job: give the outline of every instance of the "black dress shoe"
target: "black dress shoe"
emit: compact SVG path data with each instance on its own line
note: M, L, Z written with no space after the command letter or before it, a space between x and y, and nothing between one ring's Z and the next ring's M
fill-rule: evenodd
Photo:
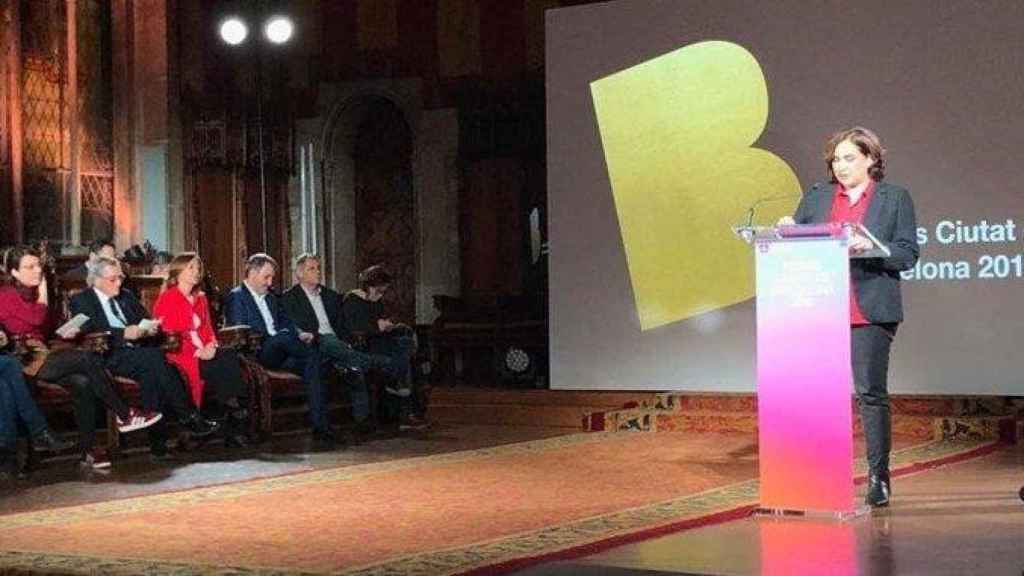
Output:
M881 507L885 507L889 505L891 491L889 478L887 476L875 475L870 475L868 490L865 499L865 503L873 508Z
M314 430L313 435L313 441L315 449L325 451L330 451L339 448L340 441L336 435L330 429L323 429L321 430Z
M175 462L179 460L176 454L170 451L166 445L160 446L151 446L150 451L150 460L155 463L162 463Z
M45 451L53 453L57 453L71 448L74 444L70 442L63 441L54 436L49 429L45 429L32 437L32 445L34 450L41 451Z
M354 444L361 444L372 439L376 431L374 424L368 419L361 422L357 422L351 431L351 437Z
M248 438L242 434L233 434L225 437L225 446L231 448L247 448L249 444Z
M187 427L193 436L197 438L202 438L213 434L220 430L220 424L214 421L208 420L202 417L198 411L194 411L186 417L180 421L181 425Z
M6 447L0 447L0 487L5 483L9 483L13 481L17 474L17 459L14 451Z
M222 428L225 436L225 446L231 447L244 448L250 446L250 440L247 433L249 426L249 411L244 408L231 408L227 414Z

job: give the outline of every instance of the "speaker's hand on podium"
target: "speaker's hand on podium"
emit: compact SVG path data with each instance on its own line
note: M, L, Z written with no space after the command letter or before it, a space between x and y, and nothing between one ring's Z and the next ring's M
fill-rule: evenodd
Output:
M790 216L782 216L777 222L777 226L791 226L796 224L794 219Z
M872 243L870 239L858 234L854 234L850 239L848 246L851 253L860 253L872 249Z

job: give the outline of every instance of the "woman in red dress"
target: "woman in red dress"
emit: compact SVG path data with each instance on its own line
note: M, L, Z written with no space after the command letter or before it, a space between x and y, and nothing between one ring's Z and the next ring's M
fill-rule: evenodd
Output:
M248 391L242 376L240 361L235 351L229 348L220 348L211 319L207 297L199 288L203 271L201 259L194 253L183 253L174 257L169 266L169 273L165 288L154 304L154 316L161 320L161 327L165 332L178 334L182 343L178 350L167 352L168 361L179 367L186 376L193 401L197 407L202 407L206 386L210 385L215 400L225 408L227 422L225 427L227 443L245 446L247 442L245 433L249 416L246 408Z

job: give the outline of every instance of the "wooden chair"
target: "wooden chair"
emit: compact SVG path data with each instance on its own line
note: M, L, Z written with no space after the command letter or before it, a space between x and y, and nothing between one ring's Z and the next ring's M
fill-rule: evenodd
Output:
M262 343L262 336L247 326L226 326L218 329L218 340L222 346L230 346L236 350L242 363L242 370L250 388L251 433L257 440L266 440L274 434L274 399L299 398L305 396L305 386L300 376L284 370L274 370L262 366L258 360ZM223 323L223 316L219 290L208 280L204 288L210 300L212 320L216 323Z
M257 418L252 419L257 437L261 439L267 439L275 433L274 418L274 402L289 399L300 399L306 395L306 387L301 377L289 371L266 368L259 363L258 359L262 343L262 335L243 327L247 331L245 335L238 338L244 340L238 348L243 362L243 370L252 385L253 397ZM332 369L323 376L338 382L347 375ZM331 382L326 382L328 392L332 388Z
M46 353L34 349L22 338L13 338L14 352L26 368L26 377L33 386L33 391L37 404L44 413L74 413L74 403L71 392L59 384L37 378L30 366L41 363ZM48 284L54 287L51 297L51 321L58 325L70 317L69 300L87 287L81 282L62 282L57 275L50 273L53 279L48 279ZM103 356L110 351L110 334L105 332L95 332L79 337L76 341L52 340L46 343L50 351L71 347ZM130 405L138 405L141 400L141 385L136 381L129 378L111 375L115 389L121 398ZM121 443L120 433L117 427L117 416L112 410L106 409L106 443L104 447L113 455L120 451ZM176 349L181 343L175 335L163 335L161 345L165 349Z

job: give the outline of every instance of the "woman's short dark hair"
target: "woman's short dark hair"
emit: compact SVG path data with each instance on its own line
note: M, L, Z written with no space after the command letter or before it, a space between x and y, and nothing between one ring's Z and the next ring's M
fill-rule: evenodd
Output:
M385 286L391 284L393 277L385 270L383 266L378 264L369 267L360 272L358 276L358 281L362 290L367 290L371 287L376 287Z
M828 174L832 183L839 183L832 169L832 164L836 147L842 142L848 140L858 148L861 153L873 159L874 163L868 170L869 176L875 181L883 181L885 170L885 161L884 156L886 152L882 145L878 136L872 131L866 128L857 126L834 133L826 142L824 153L824 160L826 164Z
M6 283L13 284L17 282L11 272L12 270L20 268L21 260L27 256L34 256L41 259L41 255L39 251L32 247L24 245L20 245L6 249L3 254L2 264L4 273L4 280Z

